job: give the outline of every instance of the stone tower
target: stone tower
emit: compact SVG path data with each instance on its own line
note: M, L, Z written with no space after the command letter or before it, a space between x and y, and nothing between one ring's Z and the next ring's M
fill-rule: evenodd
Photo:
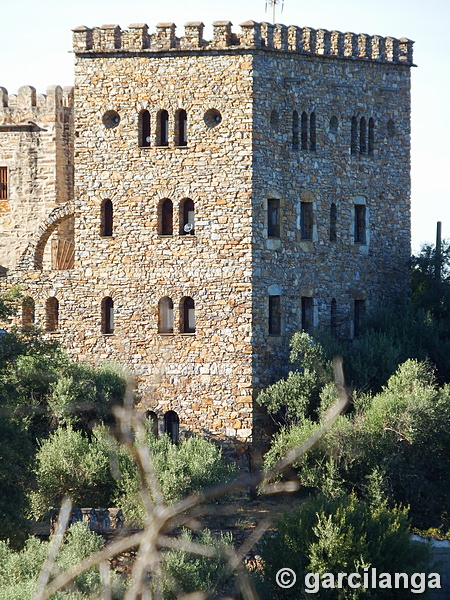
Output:
M215 22L213 41L203 40L203 23L187 23L182 37L177 37L174 23L160 23L152 34L144 24L131 25L127 31L116 25L74 29L75 75L74 102L74 197L54 208L31 233L16 269L8 274L8 282L20 281L35 304L34 319L65 344L76 357L86 360L114 359L127 365L137 378L137 407L151 413L157 426L176 438L179 432L195 432L245 445L251 441L255 428L255 399L259 390L278 376L287 362L288 340L295 331L327 328L340 337L358 336L365 310L402 297L407 293L410 249L410 68L413 64L411 40L251 22L242 23L240 34L233 33L229 22ZM58 246L73 221L73 263L44 261L50 238ZM55 154L55 165L61 165L62 156Z

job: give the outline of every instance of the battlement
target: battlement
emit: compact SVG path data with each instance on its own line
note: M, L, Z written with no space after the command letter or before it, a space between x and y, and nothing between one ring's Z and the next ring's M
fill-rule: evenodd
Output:
M175 23L161 23L156 26L156 33L149 33L148 24L131 24L128 30L122 30L119 25L107 25L91 28L81 26L73 30L73 49L76 54L131 52L150 52L190 50L215 51L219 50L262 49L268 51L294 52L325 57L392 63L413 66L413 41L403 37L399 39L375 35L361 34L278 24L262 23L248 21L241 24L241 31L238 35L232 32L232 23L228 21L215 21L213 25L213 41L203 40L204 23L200 22L190 22L185 24L185 35L179 38L175 36L176 27Z
M5 88L0 87L0 123L4 124L20 122L22 116L32 113L36 117L41 115L56 114L60 108L73 107L73 86L67 86L63 88L57 85L47 87L46 94L37 94L35 88L31 86L23 86L19 89L17 94L9 94Z

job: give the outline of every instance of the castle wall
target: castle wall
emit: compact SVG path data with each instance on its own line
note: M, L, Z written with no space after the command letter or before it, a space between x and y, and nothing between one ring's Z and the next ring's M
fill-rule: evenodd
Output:
M254 311L256 357L254 365L255 385L266 385L287 363L287 340L302 327L301 297L311 298L314 310L312 333L317 327L331 332L331 302L336 301L334 334L346 339L354 336L354 300L363 300L367 310L406 298L409 292L410 226L410 70L401 65L317 57L313 61L309 56L262 52L254 58L255 79L254 94L254 182L253 186L254 246ZM281 295L283 320L281 336L268 336L268 295L275 284ZM269 198L280 198L281 228L279 239L269 239L267 227L267 202ZM365 205L366 243L357 243L354 238L355 204ZM302 239L301 202L311 203L313 222L311 240ZM357 118L358 147L351 153L351 118ZM365 118L366 150L361 154L359 142L361 118ZM335 239L330 240L330 213L332 202L336 206ZM302 112L307 114L307 143L302 145ZM297 145L293 145L293 111L298 115ZM311 116L315 114L315 149L311 150ZM368 120L373 119L373 136L369 153Z
M16 95L9 95L4 88L0 88L0 167L7 167L7 198L0 201L0 266L9 269L13 269L24 251L31 236L54 207L59 203L66 202L73 194L73 165L73 153L72 88L61 89L58 85L49 87L46 95L39 94L30 86L23 86Z
M127 366L136 378L138 408L155 412L163 429L163 415L175 410L183 430L234 441L250 442L257 417L254 403L258 390L278 376L287 365L288 338L302 325L301 297L312 298L312 327L330 327L330 299L336 300L335 333L345 338L354 335L355 300L365 302L368 308L406 294L409 251L409 68L412 64L412 41L247 22L236 35L226 21L214 23L214 40L203 41L203 23L188 23L180 38L173 23L159 24L153 34L141 23L123 31L116 25L74 29L75 71L74 196L48 214L55 201L42 208L41 226L33 234L11 281L21 281L36 303L36 321L43 326L48 320L47 299L59 300L59 330L53 333L78 359L94 361L115 360ZM352 143L352 119L372 127L363 153ZM61 149L70 146L69 137L53 151L60 169L55 180L70 182L71 170ZM304 149L301 122L293 145L293 113L307 114L309 140ZM173 301L173 330L162 325L160 302L164 297ZM186 198L195 203L194 234L184 232ZM302 202L311 206L311 240L302 236ZM355 205L363 208L364 240L355 239ZM195 334L186 325L185 298L195 302ZM269 202L280 212L279 232L269 234ZM336 204L336 240L330 240L330 204ZM167 199L173 203L173 228L167 229ZM187 114L187 140L182 134L182 110ZM279 298L280 304L271 303L270 296ZM72 242L75 254L68 260ZM67 197L57 193L58 203Z

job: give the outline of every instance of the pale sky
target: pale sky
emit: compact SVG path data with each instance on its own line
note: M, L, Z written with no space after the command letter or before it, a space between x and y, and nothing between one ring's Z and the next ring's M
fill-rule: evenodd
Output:
M415 40L414 61L419 67L412 69L412 249L417 252L422 242L435 242L436 221L442 221L443 237L450 238L450 75L449 56L450 0L326 0L310 2L285 0L283 13L278 9L276 22L286 24L407 38ZM239 24L247 20L271 21L271 11L265 14L265 0L230 0L225 4L195 0L163 0L159 2L138 0L75 0L2 0L2 29L0 37L0 84L14 94L21 85L32 85L42 94L49 85L58 84L62 86L73 84L72 29L80 25L91 27L118 23L124 30L132 23L147 23L153 33L156 23L172 21L178 25L177 35L183 35L184 22L204 21L206 40L212 37L212 22L216 20L231 20L235 33L240 31Z

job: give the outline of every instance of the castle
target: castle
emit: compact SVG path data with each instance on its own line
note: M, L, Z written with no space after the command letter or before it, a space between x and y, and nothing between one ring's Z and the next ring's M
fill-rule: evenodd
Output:
M229 21L215 22L213 41L203 40L203 23L188 23L180 38L173 23L161 23L152 34L145 24L74 29L73 46L76 59L74 88L50 87L43 96L27 85L15 96L0 88L0 263L8 286L19 282L26 296L21 317L23 324L38 323L82 361L116 360L128 366L137 378L137 407L153 417L156 429L168 432L175 441L182 432L196 432L245 446L259 435L255 395L286 367L289 337L299 329L327 328L340 337L357 337L365 310L403 297L407 292L410 249L410 69L413 64L411 40L246 21L235 34Z

